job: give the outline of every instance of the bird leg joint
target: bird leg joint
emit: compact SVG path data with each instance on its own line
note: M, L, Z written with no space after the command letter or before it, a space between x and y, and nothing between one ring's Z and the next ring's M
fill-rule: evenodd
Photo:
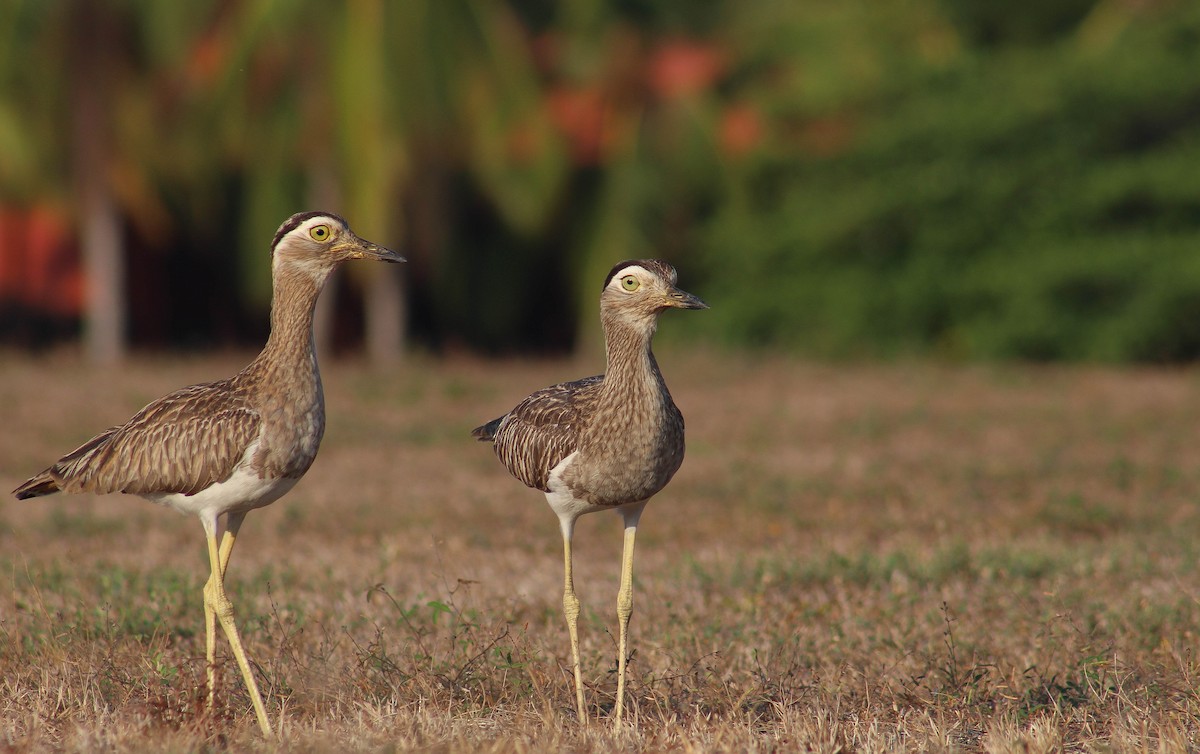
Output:
M618 594L617 605L618 616L622 623L627 624L632 614L633 608L633 595L631 586L621 588Z
M214 613L219 621L224 625L232 620L234 613L232 602L228 598L220 584L216 581L214 577L210 577L204 588L204 599L206 604Z
M580 602L573 592L565 592L563 600L564 613L569 623L574 623L577 619L580 612Z

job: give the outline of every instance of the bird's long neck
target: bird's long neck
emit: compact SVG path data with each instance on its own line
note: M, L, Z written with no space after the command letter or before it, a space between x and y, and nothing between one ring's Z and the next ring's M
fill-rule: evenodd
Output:
M273 295L271 311L271 331L266 345L250 369L265 371L280 370L289 374L309 373L316 374L317 370L313 330L314 313L317 299L325 282L324 278L317 279L307 271L287 264L277 264L273 277ZM319 375L316 386L319 391Z
M602 320L605 336L607 363L604 388L606 393L613 396L624 396L624 400L639 398L656 400L665 393L665 384L651 348L652 339L656 330L657 318L652 318L646 321L631 322L612 315L602 314Z
M328 274L328 269L316 274L295 265L276 260L273 273L272 329L266 346L253 363L233 380L248 392L251 404L263 421L252 466L263 476L298 479L305 473L316 456L325 426L323 393L313 338L313 325L315 304Z

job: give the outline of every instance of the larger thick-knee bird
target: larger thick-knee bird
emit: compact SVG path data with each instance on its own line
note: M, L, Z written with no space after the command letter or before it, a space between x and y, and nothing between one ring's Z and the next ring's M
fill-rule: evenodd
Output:
M403 262L401 255L356 236L342 218L328 213L308 212L293 215L278 230L271 245L273 288L270 338L256 359L233 378L187 387L154 401L123 423L99 434L13 490L19 500L54 493L129 493L199 517L206 533L211 574L203 589L206 629L208 708L213 707L215 683L215 624L219 621L239 666L263 735L271 735L271 725L234 621L233 608L223 584L235 538L248 512L272 503L290 490L310 467L316 457L325 426L324 402L313 337L314 306L329 275L344 261L362 259Z
M493 441L496 455L518 480L543 492L559 519L564 545L564 611L571 643L577 712L581 722L586 722L577 628L580 605L573 587L571 544L576 521L582 514L613 509L623 517L625 534L618 602L618 680L614 724L621 725L627 660L627 632L632 610L632 582L634 541L639 518L648 500L667 485L684 458L684 421L667 388L650 346L660 313L670 308L705 309L708 304L676 287L677 273L671 265L659 260L629 260L615 265L605 280L601 296L601 319L605 336L607 363L605 374L549 387L533 393L507 414L472 431L480 441Z

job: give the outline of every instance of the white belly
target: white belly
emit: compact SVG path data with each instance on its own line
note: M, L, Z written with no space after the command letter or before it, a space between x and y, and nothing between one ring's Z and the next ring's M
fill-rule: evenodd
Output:
M568 520L573 521L581 515L601 510L603 506L598 506L577 498L572 494L562 479L563 470L579 455L577 451L567 456L552 469L547 480L547 486L550 491L546 493L547 502L562 521Z
M547 482L550 491L546 493L547 501L559 518L564 534L569 535L575 520L582 515L603 510L612 510L624 515L628 514L630 509L637 508L639 513L646 500L633 501L622 505L597 505L576 497L562 480L563 472L577 456L577 451L567 456L551 470Z
M216 516L233 511L247 511L268 505L283 496L298 482L298 478L261 478L249 463L258 443L254 443L247 450L241 462L229 479L210 486L194 494L170 493L149 494L144 496L151 501L171 507L181 512L201 516Z

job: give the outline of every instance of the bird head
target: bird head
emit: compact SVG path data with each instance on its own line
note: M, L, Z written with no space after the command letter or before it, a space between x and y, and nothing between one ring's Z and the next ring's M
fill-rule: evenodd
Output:
M705 309L709 306L697 297L676 287L677 273L674 267L662 260L625 260L614 266L606 278L601 297L601 308L604 313L634 322L652 320L660 313L668 308L693 309Z
M404 258L396 252L365 240L355 234L344 219L334 214L321 212L302 212L294 215L282 224L276 233L271 246L273 264L291 264L307 270L321 279L344 261L359 259L370 259L388 262L404 262Z

